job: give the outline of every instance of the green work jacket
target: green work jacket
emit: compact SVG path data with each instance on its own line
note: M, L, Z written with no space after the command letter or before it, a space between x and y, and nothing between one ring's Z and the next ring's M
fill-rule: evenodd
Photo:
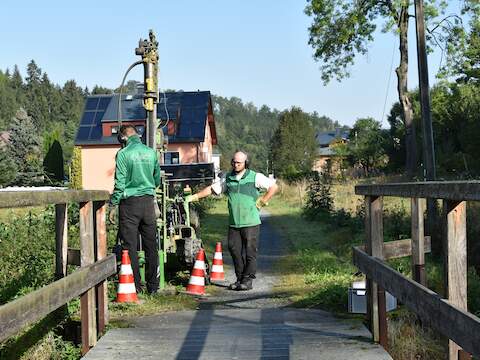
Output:
M127 146L119 151L116 156L115 181L114 190L110 201L112 205L118 205L121 200L131 197L155 194L155 188L160 185L160 168L156 152L142 143L140 139L137 135L132 135L127 141Z
M261 224L259 212L256 206L256 201L259 195L259 191L255 186L255 178L256 174L254 171L247 169L241 179L237 180L234 171L227 175L226 180L226 194L228 199L229 219L229 226L238 228L251 226L255 226Z

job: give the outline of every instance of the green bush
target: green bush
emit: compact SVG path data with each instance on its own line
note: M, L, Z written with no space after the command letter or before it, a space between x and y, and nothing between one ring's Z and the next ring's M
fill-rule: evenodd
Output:
M308 186L306 203L303 210L305 215L307 219L312 220L320 216L321 217L327 215L329 215L333 208L333 199L331 193L330 184L316 172L311 178Z

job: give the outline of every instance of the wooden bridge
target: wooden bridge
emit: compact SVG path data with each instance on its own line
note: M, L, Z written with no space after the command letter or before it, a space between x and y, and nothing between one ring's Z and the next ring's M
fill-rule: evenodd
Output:
M111 330L97 342L105 327L108 318L106 290L106 279L117 271L114 255L107 255L105 221L105 203L109 195L101 191L61 191L14 193L0 193L0 208L56 204L56 273L58 280L44 287L0 307L0 341L4 340L78 296L81 300L82 350L87 359L158 358L193 359L391 359L377 343L388 349L385 301L385 289L419 317L422 321L450 339L449 359L466 359L473 355L480 356L480 319L468 312L466 300L467 281L466 222L466 201L480 201L480 182L443 182L438 183L412 183L356 186L356 193L365 196L367 240L365 246L354 247L353 262L368 277L368 314L372 335L360 323L338 318L320 310L293 309L279 305L268 286L269 277L268 264L282 253L276 252L267 220L260 243L259 278L265 278L267 283L251 292L228 292L230 298L219 301L214 297L200 302L198 311L172 313L133 320L133 328ZM426 199L443 199L446 241L445 253L446 295L442 296L425 287L425 252L430 250L430 238L424 235L423 217ZM383 243L383 196L411 197L412 209L412 239ZM80 250L68 249L66 230L67 222L67 204L73 202L80 203ZM409 279L389 267L383 260L391 258L411 255L414 279ZM79 269L67 275L66 264L80 265Z
M471 354L480 357L480 319L467 311L467 247L466 224L466 201L480 201L480 182L418 182L377 185L360 185L356 187L356 194L365 196L366 220L366 243L364 247L355 247L353 254L353 262L367 277L367 284L369 319L374 340L387 348L387 329L385 295L385 289L417 315L423 323L431 327L449 339L449 359L469 359ZM444 253L445 295L439 295L426 287L424 250L431 245L425 243L424 228L425 199L443 200L443 220L438 230L440 237L444 237ZM411 224L412 236L411 240L384 243L383 234L383 196L393 196L411 199ZM415 279L410 279L389 267L383 259L412 255L412 273Z

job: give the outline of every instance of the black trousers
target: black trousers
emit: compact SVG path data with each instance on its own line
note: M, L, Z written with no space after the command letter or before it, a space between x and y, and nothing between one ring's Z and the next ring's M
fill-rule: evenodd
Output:
M233 260L237 280L240 281L245 278L255 278L257 267L257 242L259 237L260 225L245 227L239 228L229 227L228 236L228 247Z
M132 266L135 283L137 290L141 289L141 279L140 275L137 251L138 247L138 235L141 234L143 249L145 252L145 258L146 266L145 279L148 291L153 291L157 290L159 285L158 268L159 264L158 253L158 245L156 239L156 221L154 207L154 196L139 196L137 197L132 197L122 200L119 205L119 235L124 249L128 250Z

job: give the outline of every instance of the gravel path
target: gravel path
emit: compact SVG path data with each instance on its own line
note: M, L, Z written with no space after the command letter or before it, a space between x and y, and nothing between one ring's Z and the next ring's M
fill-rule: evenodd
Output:
M270 216L267 212L262 212L262 222L257 256L257 271L256 278L253 282L253 289L248 291L231 291L225 287L236 280L232 261L227 248L226 239L222 243L224 262L229 267L225 272L226 279L221 290L213 296L200 300L200 309L223 308L264 308L284 306L287 305L287 300L273 296L272 290L274 286L279 280L278 276L275 271L275 264L279 259L287 254L286 247L281 238L270 224L268 220Z

